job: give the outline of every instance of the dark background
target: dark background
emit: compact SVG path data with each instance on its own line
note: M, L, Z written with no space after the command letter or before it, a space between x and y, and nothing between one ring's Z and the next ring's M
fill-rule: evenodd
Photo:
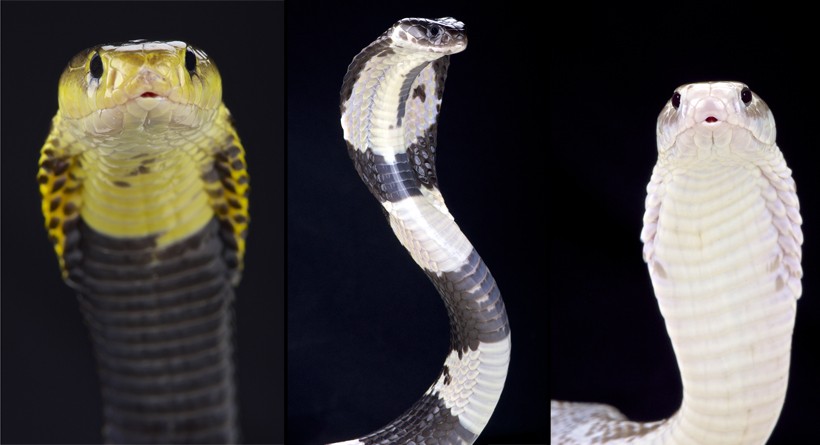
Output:
M438 376L448 351L449 331L445 307L432 284L396 240L379 205L360 180L348 156L340 125L339 92L348 65L356 54L398 20L407 17L435 18L450 15L464 22L469 41L466 51L452 56L439 123L437 162L440 189L457 222L491 269L505 300L511 326L513 348L508 380L495 413L477 443L547 443L546 295L544 285L548 235L535 207L548 206L553 193L548 190L550 167L546 164L545 73L532 62L545 56L527 23L503 22L497 9L471 3L415 2L405 5L342 3L337 6L292 1L287 5L288 36L288 443L307 444L356 438L384 426L409 408ZM506 10L503 15L524 16L525 11Z
M245 442L267 443L284 441L284 237L284 3L267 2L101 2L19 3L2 1L2 381L2 443L100 443L101 439L101 406L95 362L74 294L61 280L58 265L43 225L36 176L39 153L57 109L57 81L68 60L83 49L97 44L143 38L154 40L184 40L201 48L215 60L223 78L224 101L232 113L246 149L252 189L250 200L251 222L243 281L237 290L235 310L237 322L236 346L240 420Z
M688 5L675 10L613 8L565 15L559 19L572 24L564 32L551 32L543 54L548 55L548 145L551 192L538 201L548 209L550 226L541 226L549 232L547 285L537 294L549 299L549 350L549 392L552 399L610 403L637 420L654 420L674 414L681 402L681 385L675 359L641 254L640 235L646 189L656 157L655 126L657 116L676 87L685 83L713 80L739 80L749 85L772 108L777 124L779 145L793 173L804 215L804 294L799 301L793 345L790 382L785 405L769 444L814 443L819 394L817 380L820 373L817 340L820 323L817 271L818 225L817 101L813 99L819 75L815 67L818 39L809 32L816 27L801 20L807 11L785 11L770 4L764 11L746 7L716 8L714 4Z

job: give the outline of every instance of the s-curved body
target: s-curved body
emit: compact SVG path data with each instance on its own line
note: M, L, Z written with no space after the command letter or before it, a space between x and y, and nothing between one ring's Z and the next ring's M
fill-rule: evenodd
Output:
M659 116L657 126L658 160L649 183L641 240L653 287L677 358L683 384L683 400L680 409L670 418L654 422L632 422L611 406L553 401L551 405L552 444L664 444L743 445L764 444L772 433L783 405L788 381L791 345L797 302L801 295L801 265L802 223L794 181L775 140L775 121L767 105L744 84L733 82L712 82L679 86Z
M465 50L467 42L462 23L448 17L435 20L410 18L400 20L354 58L344 79L341 95L341 122L349 153L361 178L381 205L397 238L432 281L447 307L451 328L450 352L439 377L417 403L394 421L380 430L346 443L356 444L472 444L488 422L504 386L510 355L510 330L501 295L489 270L452 218L438 189L435 165L437 124L450 55Z
M93 342L102 386L105 441L115 443L222 443L238 441L232 345L234 287L240 279L248 219L248 182L242 146L222 100L221 79L214 63L203 51L180 41L156 42L142 40L90 48L71 59L59 82L59 108L41 153L38 177L46 226L66 282L75 290Z

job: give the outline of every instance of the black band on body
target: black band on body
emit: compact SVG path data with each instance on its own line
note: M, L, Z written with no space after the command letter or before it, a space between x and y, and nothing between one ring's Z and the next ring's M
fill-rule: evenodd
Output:
M459 358L469 350L477 350L479 342L490 343L504 340L510 333L508 319L500 292L488 268L474 248L467 259L467 264L456 271L443 273L439 276L429 271L425 271L441 295L446 305L451 326L451 349L458 352Z
M383 156L374 154L370 148L362 152L355 149L348 141L348 152L360 177L374 196L381 202L397 202L410 196L420 196L421 194L416 177L407 154L397 154L394 162L387 162Z
M450 409L445 406L444 401L435 395L425 394L406 412L400 416L394 421L373 434L358 439L363 443L369 445L390 445L399 444L438 445L467 443L473 443L477 436L460 424L457 417L452 415Z
M79 290L78 298L94 344L102 385L105 425L105 440L110 443L232 443L238 440L237 416L232 358L233 301L234 295L229 272L222 255L224 247L218 222L214 219L197 233L184 240L157 251L155 239L122 240L102 235L81 222L79 226L82 258L75 266L73 286Z

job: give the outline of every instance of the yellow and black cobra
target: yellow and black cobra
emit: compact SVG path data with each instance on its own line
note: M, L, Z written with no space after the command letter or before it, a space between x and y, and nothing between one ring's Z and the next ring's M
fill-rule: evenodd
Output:
M106 441L116 443L221 443L238 441L232 358L232 314L233 288L240 280L248 221L248 181L244 150L221 97L221 78L213 61L202 51L181 41L135 41L99 46L82 51L71 60L59 81L59 108L41 153L38 177L46 226L66 282L75 289L95 347L102 387Z

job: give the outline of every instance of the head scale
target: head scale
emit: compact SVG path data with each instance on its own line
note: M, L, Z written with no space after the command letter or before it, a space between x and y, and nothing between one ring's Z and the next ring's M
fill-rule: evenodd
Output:
M389 30L388 35L397 47L444 54L452 54L465 50L467 45L467 37L464 31L464 24L450 17L445 17L433 20L421 18L406 18L399 21Z
M754 155L774 145L776 133L774 118L765 102L741 82L712 82L687 84L677 88L658 117L656 132L660 158L677 157L694 159L714 153L728 153L745 156Z
M174 115L168 123L191 126L197 125L214 113L221 103L221 79L217 68L204 52L193 46L181 41L157 41L133 40L125 43L106 45L99 45L85 50L73 57L60 78L58 98L61 115L66 120L75 120L84 128L103 133L119 129L124 113L143 115L146 123L155 122L150 118L165 113ZM186 112L178 112L183 108L188 108Z

